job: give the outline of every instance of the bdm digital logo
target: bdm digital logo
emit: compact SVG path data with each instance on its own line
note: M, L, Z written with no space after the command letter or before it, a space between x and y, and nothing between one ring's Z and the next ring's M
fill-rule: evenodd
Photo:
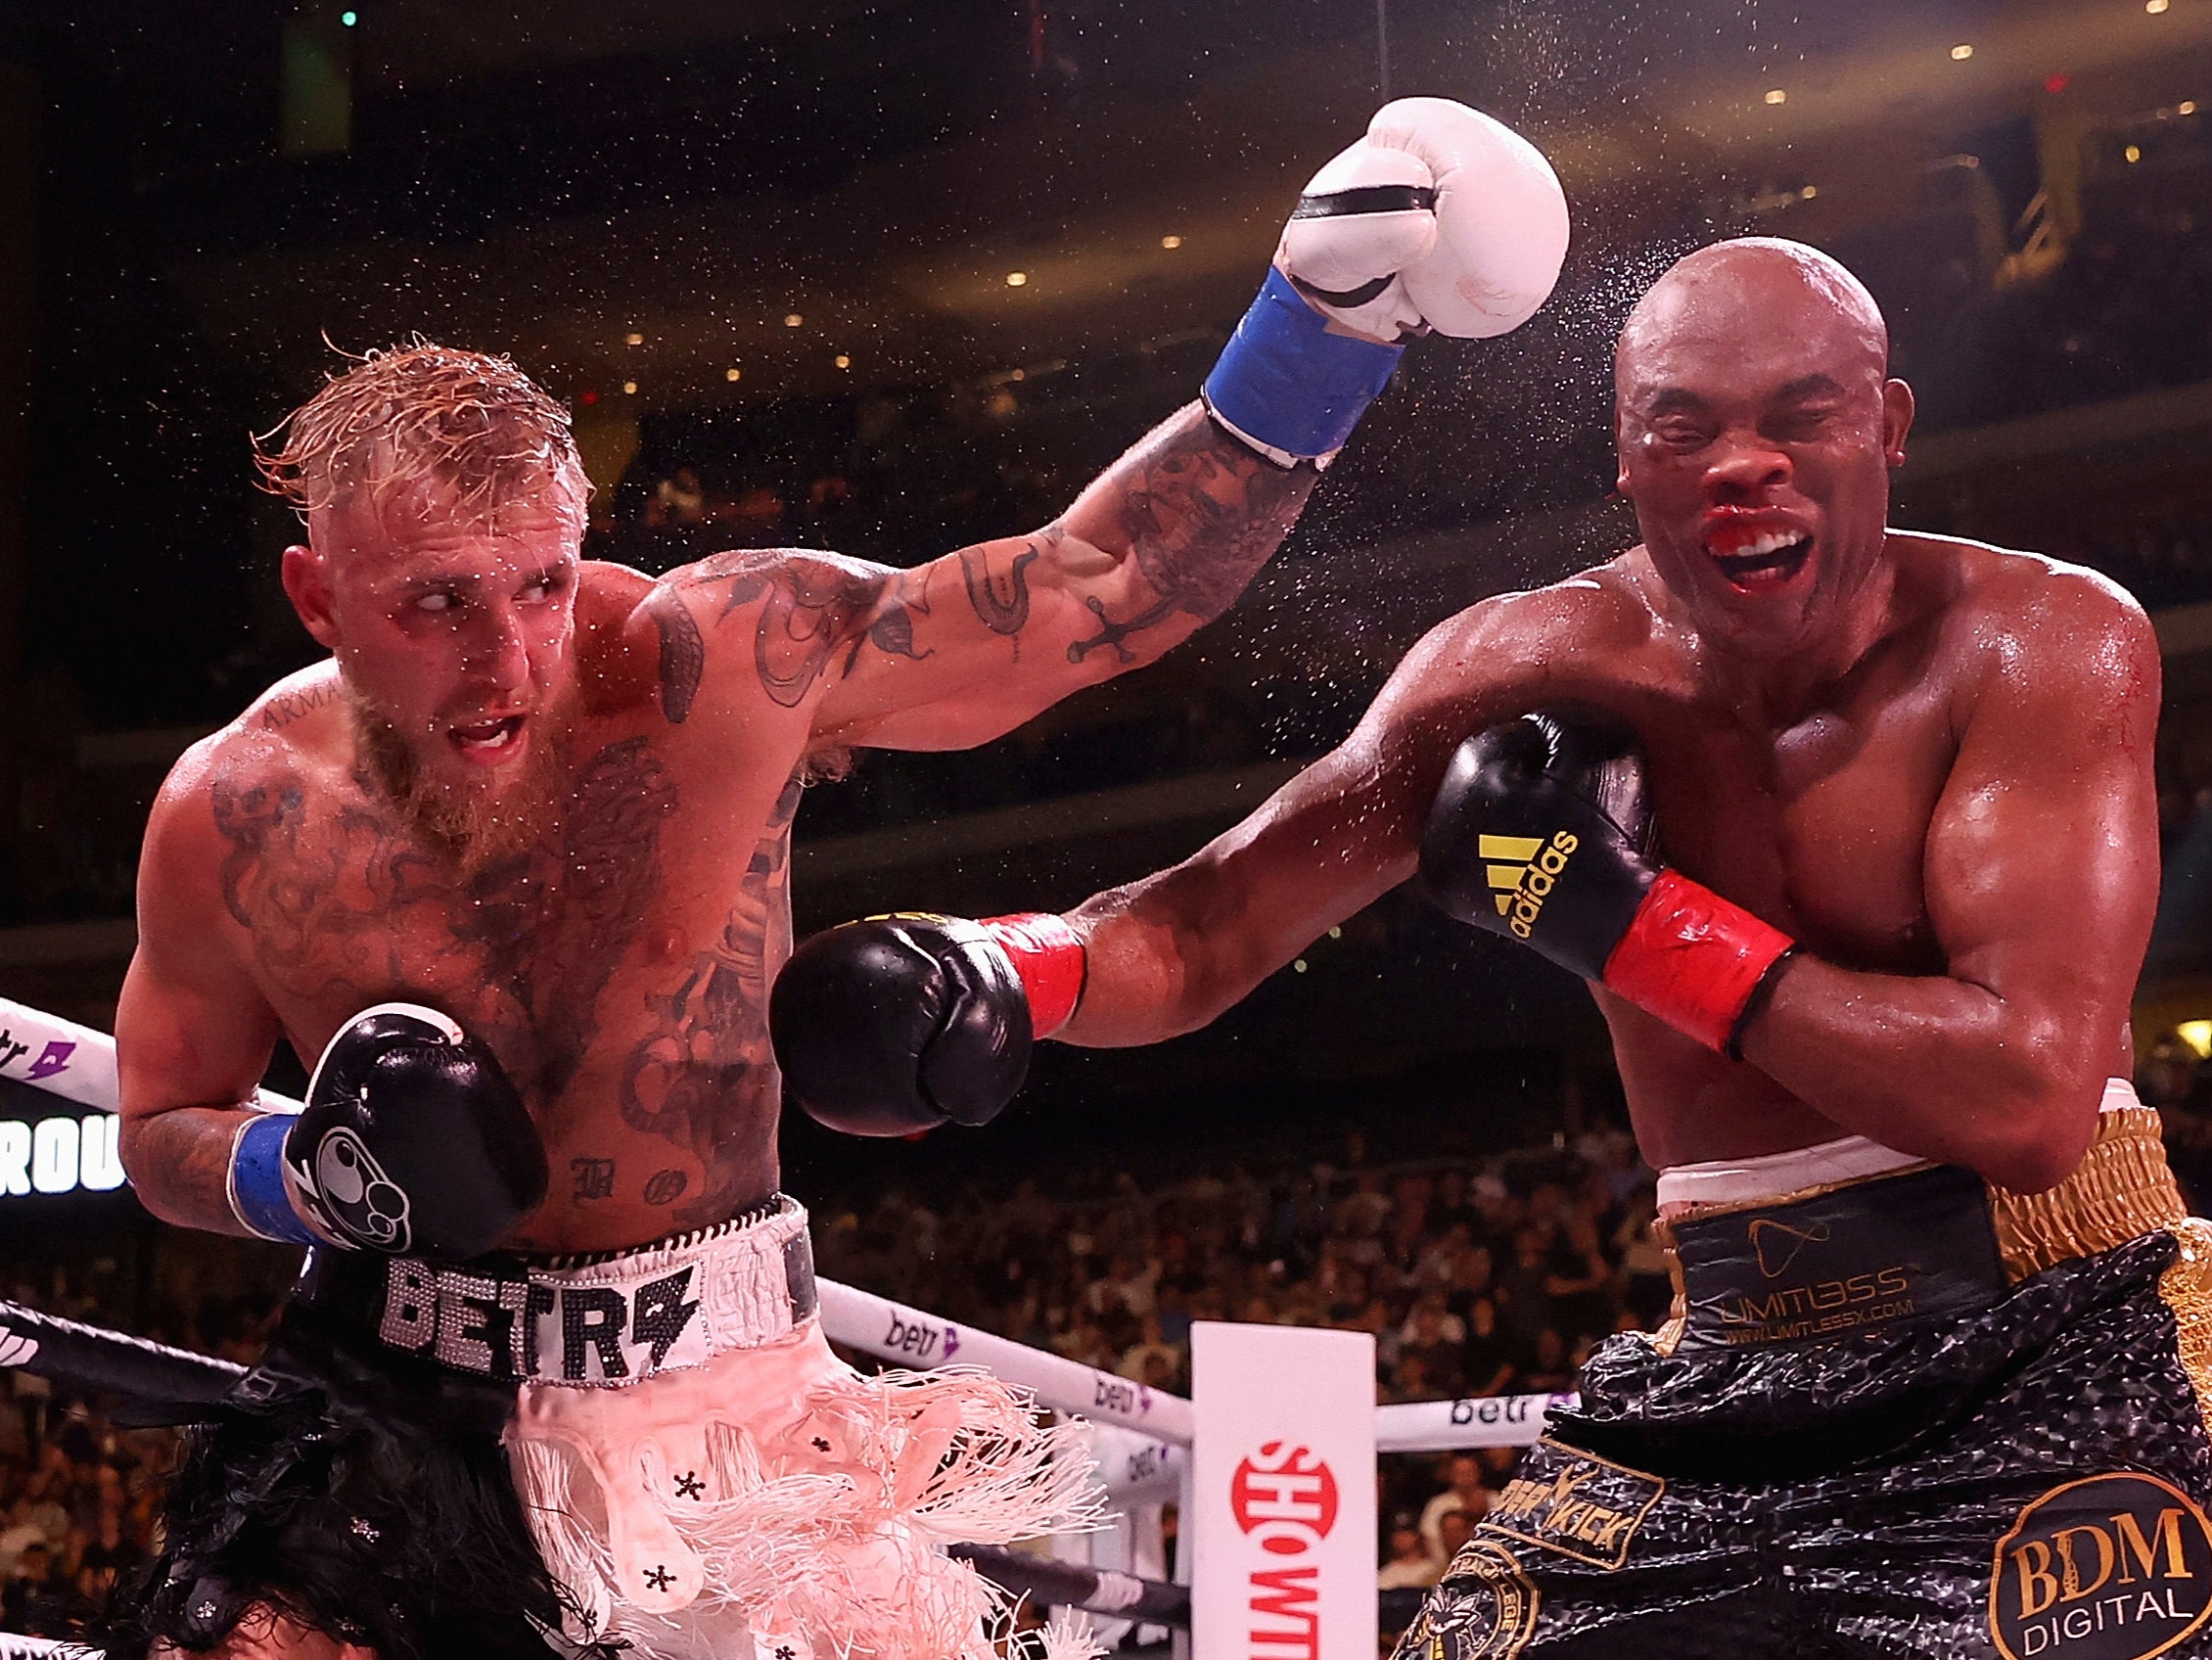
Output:
M1529 940L1544 902L1580 843L1577 836L1563 831L1554 834L1547 844L1541 839L1485 834L1478 837L1478 853L1486 862L1486 877L1500 915L1507 917L1509 930L1519 939Z
M2025 1507L1995 1548L1989 1617L1992 1636L2005 1660L2150 1660L2194 1635L2212 1614L2212 1522L2189 1497L2158 1477L2131 1472L2092 1477L2059 1486Z
M1305 1447L1269 1441L1240 1462L1231 1476L1230 1505L1239 1530L1284 1563L1276 1567L1252 1567L1248 1579L1249 1660L1317 1660L1319 1649L1319 1568L1316 1562L1297 1563L1289 1559L1312 1555L1334 1527L1339 1507L1338 1484L1328 1464Z

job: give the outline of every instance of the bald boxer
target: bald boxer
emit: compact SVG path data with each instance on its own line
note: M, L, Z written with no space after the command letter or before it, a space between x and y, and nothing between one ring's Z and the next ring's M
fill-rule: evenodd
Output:
M2131 1093L2128 1009L2158 889L2152 756L2160 657L2142 610L2105 578L2033 555L1886 528L1888 472L1904 462L1913 409L1870 296L1833 259L1790 242L1748 240L1706 248L1672 268L1634 309L1615 356L1620 475L1643 539L1611 562L1546 588L1486 600L1429 633L1344 745L1186 863L1089 900L1059 923L1054 968L1082 991L1052 1035L1083 1045L1146 1043L1207 1023L1338 921L1415 873L1444 908L1579 973L1608 1020L1640 1148L1655 1167L1682 1296L1661 1333L1614 1337L1586 1367L1580 1412L1557 1417L1401 1643L1402 1660L1542 1655L2138 1656L2210 1652L2212 1314L2204 1224L2185 1219L2149 1114ZM873 1080L814 1063L831 966L866 943L843 929L804 946L775 991L776 1034L793 1090L843 1117L841 1090L899 1094L911 1017L879 1047ZM919 920L874 926L957 936L940 949L990 959L997 929Z
M1089 1467L1067 1430L1039 1431L1025 1397L978 1374L862 1379L833 1360L819 1328L804 1211L776 1190L780 1087L764 1026L767 987L789 948L788 838L804 782L852 747L949 750L988 741L1070 693L1151 660L1226 608L1276 546L1413 333L1500 334L1530 314L1557 277L1568 222L1556 178L1529 144L1476 112L1430 98L1394 104L1308 188L1261 295L1193 403L1117 461L1049 526L899 570L798 549L727 552L655 579L578 558L586 486L564 410L506 360L426 345L370 356L297 410L262 469L307 525L282 563L285 591L328 660L279 684L180 761L155 805L140 868L139 942L118 1013L123 1159L143 1202L172 1222L314 1246L283 1334L176 1480L161 1563L109 1653L491 1655L773 1656L779 1660L982 1660L1003 1605L943 1544L1005 1543L1081 1521ZM246 1107L280 1037L316 1063L303 1114L264 1116Z

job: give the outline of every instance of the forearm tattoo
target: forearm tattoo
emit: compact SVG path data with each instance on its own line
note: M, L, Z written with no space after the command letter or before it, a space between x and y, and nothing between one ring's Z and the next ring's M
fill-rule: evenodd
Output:
M1260 458L1221 432L1209 417L1196 417L1184 428L1158 436L1155 448L1140 453L1140 473L1123 498L1121 520L1142 573L1159 598L1205 622L1223 613L1280 543L1316 484L1318 474L1308 468L1284 469Z
M1254 455L1197 409L1157 433L1116 466L1128 472L1117 509L1119 529L1153 598L1129 617L1116 620L1095 596L1084 601L1098 622L1098 633L1068 646L1069 661L1079 663L1098 649L1112 649L1123 664L1136 657L1124 641L1179 614L1205 623L1226 611L1286 535L1318 479L1313 468L1283 469Z

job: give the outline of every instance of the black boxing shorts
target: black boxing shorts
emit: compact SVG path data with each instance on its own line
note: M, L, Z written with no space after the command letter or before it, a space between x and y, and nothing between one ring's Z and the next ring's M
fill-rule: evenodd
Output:
M1925 1165L1751 1203L1698 1208L1672 1222L1676 1314L1659 1333L1616 1336L1585 1367L1579 1411L1558 1416L1419 1610L1396 1660L1940 1657L1955 1660L2107 1660L2212 1656L2212 1224L2188 1218L2163 1157L2156 1113L2130 1104L2103 1114L2097 1141L2065 1183L2031 1197L1995 1190L1964 1170Z
M349 1315L300 1298L290 1305L264 1356L229 1399L189 1426L165 1498L161 1550L136 1583L124 1585L91 1634L111 1660L140 1660L153 1652L205 1652L254 1631L267 1609L388 1660L547 1660L566 1612L563 1591L545 1569L513 1485L501 1434L513 1411L514 1388L453 1374L431 1360L391 1353ZM614 1660L603 1645L576 1644L567 1653Z

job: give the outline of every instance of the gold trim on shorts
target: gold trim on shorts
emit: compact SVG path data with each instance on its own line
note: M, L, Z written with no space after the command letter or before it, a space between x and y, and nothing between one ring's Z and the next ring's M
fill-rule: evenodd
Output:
M2148 1232L2164 1229L2176 1234L2183 1256L2161 1278L2160 1292L2182 1325L2182 1359L2202 1402L2212 1402L2212 1224L2190 1220L2164 1155L2160 1116L2154 1108L2139 1106L2100 1113L2093 1143L2073 1172L2051 1189L2027 1195L1990 1185L1988 1201L2007 1281L2016 1284L2065 1261L2116 1248ZM1750 1209L1770 1209L1932 1168L1925 1162L1851 1180L1821 1184L1751 1201L1692 1206L1673 1218L1659 1218L1653 1232L1665 1251L1674 1292L1669 1316L1652 1340L1662 1356L1674 1353L1686 1323L1686 1291L1671 1223Z
M2000 1249L2008 1277L2015 1284L2070 1258L2094 1255L2158 1229L2177 1230L2189 1215L2165 1158L2159 1115L2152 1107L2132 1107L2100 1114L2097 1136L2074 1171L2054 1187L2030 1196L1992 1186L1990 1196Z
M2176 1263L2161 1275L2157 1291L2177 1320L2177 1357L2191 1385L2208 1434L2212 1434L2212 1222L2189 1217L2172 1227L2181 1251Z

